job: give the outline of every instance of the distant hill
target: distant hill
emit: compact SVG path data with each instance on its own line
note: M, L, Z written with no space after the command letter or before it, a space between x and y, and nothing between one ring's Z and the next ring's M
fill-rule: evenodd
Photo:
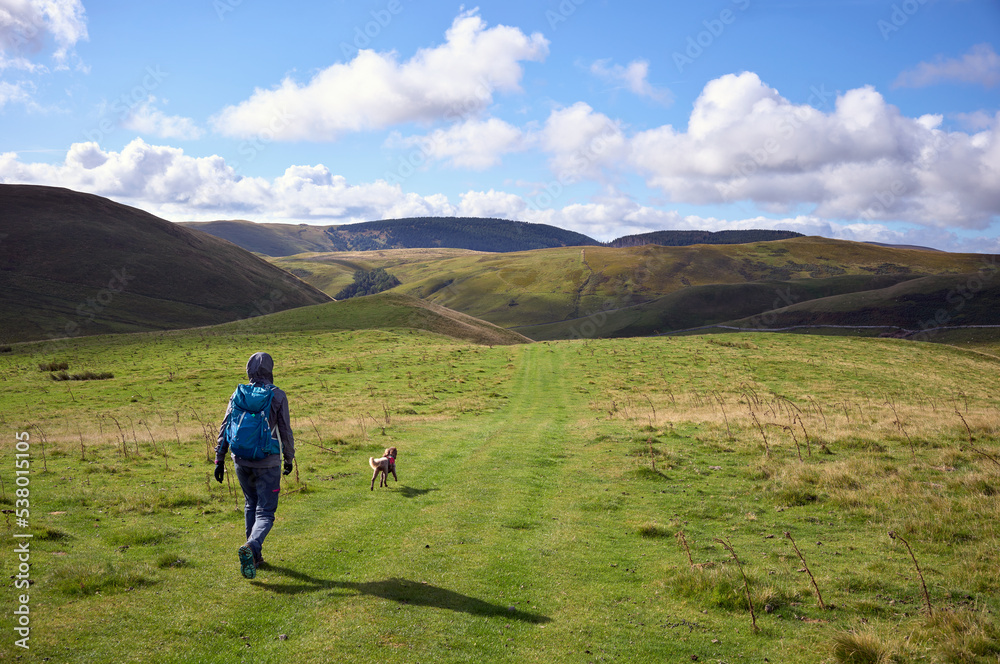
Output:
M96 196L53 187L0 184L0 305L4 314L0 321L0 342L209 325L331 300L328 295L241 248L210 235L182 227L142 211Z
M246 221L179 222L184 226L202 231L230 241L248 250L275 257L281 257L307 252L360 251L412 248L451 248L495 252L507 252L566 246L599 245L598 241L584 235L549 225L499 219L459 217L428 217L374 221L338 226L316 226L266 223L262 224Z
M350 283L355 270L383 267L403 282L392 291L413 295L520 332L536 340L572 337L642 335L724 322L781 309L789 304L884 289L936 275L954 279L993 264L988 256L881 247L870 244L800 236L787 240L742 244L671 247L648 245L633 247L569 247L499 254L452 249L392 250L306 254L273 260L279 265L331 293ZM984 325L996 318L987 306L968 306L969 319ZM924 313L933 306L948 308L947 293L927 293Z
M245 220L220 220L207 222L179 222L179 225L204 232L229 241L249 251L271 256L284 256L307 252L324 252L333 250L333 246L326 234L327 227L303 224L258 223Z
M349 252L394 249L464 249L476 251L506 253L548 248L583 246L629 247L650 244L664 246L686 246L698 244L740 244L803 237L800 233L779 230L687 231L660 231L623 237L608 243L602 243L588 236L549 225L491 218L463 217L422 217L365 222L335 226L318 226L299 224L258 223L242 220L199 222L178 222L184 226L199 230L230 241L248 250L273 257L283 257L310 252Z
M728 230L713 232L705 231L666 230L634 235L623 236L605 245L617 248L639 246L650 244L664 246L687 246L701 244L713 245L724 244L742 244L767 241L784 240L804 236L803 234L791 231L775 230Z

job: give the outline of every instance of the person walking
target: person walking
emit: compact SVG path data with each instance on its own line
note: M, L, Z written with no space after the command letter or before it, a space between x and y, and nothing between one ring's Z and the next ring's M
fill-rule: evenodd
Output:
M249 359L245 368L250 384L238 385L229 402L218 437L215 462L215 480L223 482L226 452L232 453L236 474L245 498L246 543L237 549L241 572L245 578L252 579L263 562L262 550L264 541L273 524L278 502L283 457L283 474L287 475L293 470L294 440L291 428L287 395L273 384L273 358L266 352L256 352Z

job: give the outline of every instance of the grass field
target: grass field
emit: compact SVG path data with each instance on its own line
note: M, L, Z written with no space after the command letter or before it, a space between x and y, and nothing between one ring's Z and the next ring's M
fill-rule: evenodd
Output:
M769 662L997 662L1000 655L1000 399L993 388L1000 361L986 345L975 351L901 341L770 334L552 342L489 348L423 332L381 331L286 332L266 326L211 334L207 331L74 339L57 352L29 344L0 355L0 378L5 382L2 507L13 510L15 435L30 435L30 653L14 646L14 611L19 590L6 583L0 660L79 662ZM212 481L207 449L248 355L263 348L276 358L275 382L289 393L298 467L284 483L277 521L263 549L268 564L252 582L239 576L236 554L243 533L239 488ZM399 448L398 483L370 492L367 459L391 444ZM19 525L7 514L0 575L15 576ZM110 380L53 381L49 362L71 373L112 373Z

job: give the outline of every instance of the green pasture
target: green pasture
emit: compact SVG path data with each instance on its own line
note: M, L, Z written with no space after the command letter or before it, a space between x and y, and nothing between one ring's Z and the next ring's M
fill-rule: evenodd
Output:
M489 347L410 329L284 332L266 323L207 330L88 338L14 347L1 355L4 537L0 538L0 575L17 575L16 534L31 533L30 589L4 584L0 661L74 662L997 662L1000 655L1000 399L995 388L1000 362L989 345L975 351L895 340L760 334L565 341ZM264 547L267 564L251 582L240 576L235 549L244 542L239 486L213 481L208 457L224 408L250 354L260 349L274 355L276 383L288 392L297 452L296 470L284 480L276 523ZM26 530L15 522L14 442L21 431L30 434L30 520ZM399 481L371 492L367 458L397 446ZM30 651L15 646L15 610L20 593L30 594ZM71 375L111 373L105 380L52 380L51 362Z

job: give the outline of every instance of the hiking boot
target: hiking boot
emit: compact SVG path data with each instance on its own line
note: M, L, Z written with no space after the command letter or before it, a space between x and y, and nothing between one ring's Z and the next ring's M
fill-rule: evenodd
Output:
M239 548L238 553L241 571L244 578L251 579L255 578L256 569L253 552L251 548L247 543Z
M254 562L255 568L260 569L264 567L265 566L265 562L262 556L257 558L256 558Z

